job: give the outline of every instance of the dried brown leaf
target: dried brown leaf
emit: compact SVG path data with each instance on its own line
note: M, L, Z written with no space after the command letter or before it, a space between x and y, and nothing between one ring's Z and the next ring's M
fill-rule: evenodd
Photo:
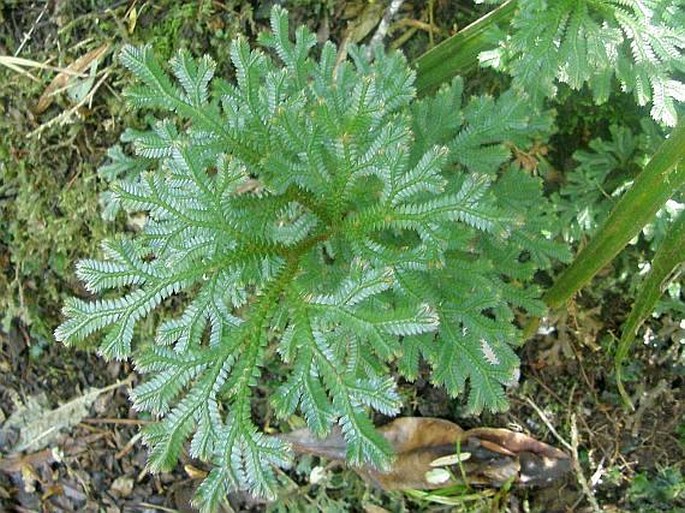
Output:
M89 409L98 396L103 393L129 383L129 380L113 384L101 389L93 388L54 409L47 409L44 394L26 399L25 404L14 412L0 428L0 434L16 430L20 433L18 442L8 450L10 454L25 451L37 451L50 445L58 436L61 429L70 428L77 424L88 415Z
M380 472L370 467L355 469L364 478L387 490L414 488L419 489L435 489L463 482L464 477L469 484L501 486L510 481L520 485L546 485L564 475L570 468L570 458L566 453L526 435L505 429L489 428L478 428L466 431L451 422L436 418L405 417L397 419L379 428L379 432L390 442L397 456L389 472ZM341 461L345 459L346 445L338 428L323 440L318 439L306 428L281 436L292 444L295 452L317 455Z
M78 58L63 71L57 74L41 95L34 109L34 114L39 114L45 111L52 103L56 92L65 88L74 77L74 73L81 73L88 69L94 61L103 57L109 49L109 44L106 43Z

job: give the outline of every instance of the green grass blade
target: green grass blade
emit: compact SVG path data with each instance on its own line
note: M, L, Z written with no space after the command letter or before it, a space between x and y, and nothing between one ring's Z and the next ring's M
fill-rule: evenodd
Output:
M674 278L680 265L685 261L685 214L681 213L670 229L658 250L651 265L651 269L644 282L636 299L630 314L624 325L622 335L614 359L616 369L617 385L626 405L634 409L631 401L623 386L622 379L622 366L634 339L637 331L645 319L654 309L655 305L666 287Z
M417 72L416 87L419 96L429 93L456 75L465 73L476 65L478 56L481 52L492 48L495 44L487 35L487 31L496 24L510 22L517 5L517 0L510 0L461 30L456 34L420 56L414 63Z
M670 136L659 148L655 154L636 179L629 191L620 199L599 231L590 242L576 257L570 267L566 269L542 298L550 308L559 308L587 283L601 269L610 262L641 229L645 226L672 195L685 184L685 165L677 165L685 155L685 121L681 120Z

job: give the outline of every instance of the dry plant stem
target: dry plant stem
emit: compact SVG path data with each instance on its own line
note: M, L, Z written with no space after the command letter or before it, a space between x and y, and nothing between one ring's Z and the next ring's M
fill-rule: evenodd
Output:
M165 512L170 513L179 513L179 510L165 507L151 503L144 502L138 503L138 505L141 509L148 509Z
M367 51L370 58L373 48L381 43L387 34L391 21L404 2L404 0L392 0L385 13L378 27L371 40Z
M533 408L543 422L553 435L565 448L571 452L573 452L573 448L571 444L562 437L556 430L540 407L535 404L529 397L525 397L526 403Z
M629 424L631 424L631 434L634 438L638 436L642 418L647 410L654 406L657 399L663 394L670 390L667 381L663 379L651 390L647 391L643 391L639 398L639 405L633 417L629 420Z
M423 31L428 33L432 32L439 35L444 36L449 34L444 30L438 27L433 27L428 23L420 20L408 18L403 19L399 20L392 25L393 30L391 33L397 28L409 27Z
M30 40L35 29L42 18L45 14L50 3L51 2L46 2L43 8L32 25L28 32L24 33L22 41L17 49L14 54L15 58L21 52L26 43Z
M601 513L602 510L598 503L580 466L578 455L578 432L575 412L571 417L571 432L572 454L573 467L578 481L590 505L595 513Z
M41 82L38 78L29 72L20 67L17 66L6 60L12 58L5 56L0 56L0 63L16 73L25 76L31 80L35 82Z
M429 48L433 48L435 44L434 37L434 0L429 0L428 6L429 22L429 28L428 32L429 38Z
M4 64L12 64L17 66L30 67L53 71L66 74L72 75L76 77L83 78L88 77L87 73L74 71L64 67L55 66L45 63L38 62L33 60L18 57L2 56L0 58L0 62ZM47 61L50 62L52 58Z
M578 482L594 513L601 513L601 509L581 468L579 460L578 449L579 441L578 437L577 420L574 412L571 416L571 441L570 443L560 436L545 414L530 398L526 397L525 399L528 405L531 406L556 439L566 448L571 452L572 460L572 466Z
M128 454L142 437L142 432L139 432L134 435L120 451L115 454L115 460L119 460Z
M406 31L389 45L390 49L395 50L402 47L419 29L416 27L410 25L410 28Z
M42 63L28 59L27 59L5 55L0 55L0 64L20 74L27 76L34 81L38 82L42 81L23 68L35 68L63 73L83 78L87 76L85 73L77 72L63 68L52 66L46 63Z
M128 425L140 426L143 425L154 424L156 421L140 419L132 419L124 418L126 419L112 418L90 418L88 419L84 419L80 422L87 424L105 424Z

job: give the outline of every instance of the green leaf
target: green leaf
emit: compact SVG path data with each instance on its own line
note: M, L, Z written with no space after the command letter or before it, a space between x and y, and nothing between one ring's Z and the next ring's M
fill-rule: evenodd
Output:
M173 85L159 63L154 56L150 46L136 47L125 45L119 55L120 62L133 73L145 85L132 88L126 94L128 100L138 107L158 107L172 110L176 108L180 92Z
M685 156L685 122L681 122L662 145L638 176L629 191L620 199L603 225L590 242L575 258L572 265L566 269L544 296L545 302L552 308L559 308L587 283L595 274L612 260L625 246L653 217L672 195L685 184L685 165L680 164Z
M682 53L685 48L685 31L682 24L682 16L673 13L682 12L682 2L678 0L636 2L619 0L558 0L554 2L538 1L518 2L507 38L502 34L499 48L482 56L482 60L512 75L515 88L531 97L534 103L555 95L557 83L567 83L572 89L580 89L587 83L597 103L606 101L613 76L617 79L623 91L632 92L636 103L641 106L652 102L651 115L655 120L668 126L675 126L677 122L676 102L685 101L685 84L681 81Z
M185 50L180 50L170 62L170 65L177 79L185 92L187 103L200 107L206 103L209 97L208 85L214 75L214 71L216 66L213 60L207 56L197 61Z
M380 470L388 470L393 458L392 449L388 441L376 431L374 426L365 414L358 410L350 410L348 414L342 416L340 423L343 437L347 443L347 460L354 466L363 466L367 461Z
M640 288L631 311L622 328L622 335L614 356L614 363L616 370L618 387L625 404L634 409L631 401L623 386L622 379L622 365L629 353L630 349L638 330L646 318L653 310L668 283L673 280L679 267L685 262L685 256L683 252L685 245L685 215L680 213L668 232L657 251L651 264L651 268Z

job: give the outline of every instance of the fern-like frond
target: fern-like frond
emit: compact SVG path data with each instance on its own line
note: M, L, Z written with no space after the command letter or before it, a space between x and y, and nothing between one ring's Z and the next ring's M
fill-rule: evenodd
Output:
M336 423L340 426L351 464L387 468L393 458L388 441L374 429L370 413L398 414L401 402L389 369L395 367L409 379L417 378L422 357L434 369L433 380L455 394L468 389L471 409L501 409L517 368L515 310L541 311L532 275L564 252L551 239L554 212L548 209L538 180L511 165L512 149L530 147L536 134L549 129L549 115L529 112L511 92L499 98L473 98L462 108L460 79L440 90L436 97L415 101L414 74L401 54L375 48L371 60L364 48L349 46L349 60L336 62L336 48L328 42L314 58L315 35L300 27L291 40L286 12L277 6L271 13L271 33L260 36L261 49L252 48L244 38L236 38L229 51L236 78L232 83L214 77L215 62L180 51L171 61L169 74L147 47L122 49L120 60L139 82L125 93L130 105L155 111L149 130L128 130L121 138L127 149L113 151L103 171L112 182L112 205L145 218L139 233L105 242L102 258L79 262L77 272L90 292L105 295L94 300L70 299L64 306L65 319L54 335L69 345L104 331L99 350L106 358L132 358L145 380L131 393L134 406L158 419L144 431L152 471L173 468L183 448L214 467L198 490L197 501L203 511L214 511L227 491L242 488L273 499L277 490L273 466L289 466L291 453L287 443L263 433L251 408L252 394L268 365L282 381L271 402L280 419L299 412L313 433L324 437ZM152 340L133 350L135 327L159 307L167 309Z
M534 100L555 95L557 82L562 82L577 90L587 83L598 102L606 101L611 90L611 78L615 77L623 90L632 92L638 105L652 104L651 114L654 119L669 126L675 126L677 119L675 103L685 101L685 86L681 80L685 35L681 18L672 15L676 12L682 12L684 6L681 0L631 2L623 0L559 0L554 2L541 1L521 2L512 24L512 32L499 49L480 56L483 62L492 64L512 74L515 87L531 95Z
M135 107L154 107L172 110L176 108L180 92L173 84L155 57L150 46L146 45L142 47L124 46L119 55L120 62L135 75L137 79L141 81L143 85L132 88L126 94L128 99Z
M214 61L206 55L197 62L186 50L180 50L170 62L171 68L175 76L185 93L185 98L187 102L197 107L202 107L207 101L209 97L208 87L210 82L214 75L215 65Z

